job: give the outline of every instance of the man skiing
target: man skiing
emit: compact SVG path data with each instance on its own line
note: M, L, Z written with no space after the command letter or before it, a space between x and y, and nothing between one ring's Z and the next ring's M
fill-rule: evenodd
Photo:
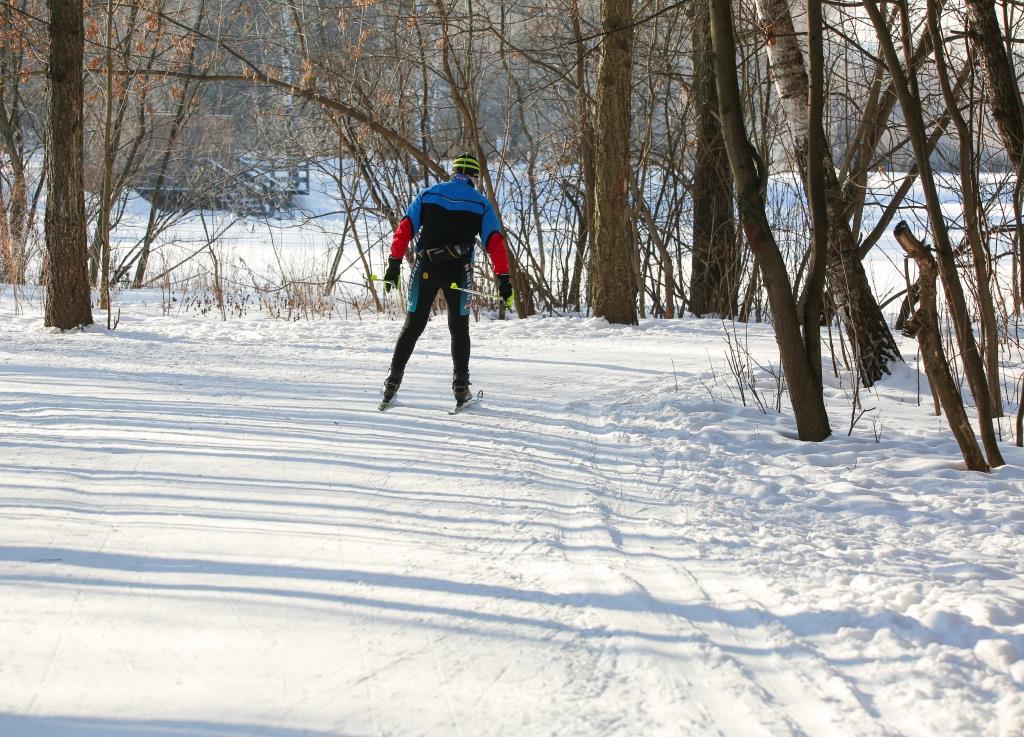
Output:
M492 262L500 298L510 305L513 297L506 247L495 208L476 188L480 162L472 154L463 154L453 161L451 179L424 189L416 196L394 233L388 265L383 281L385 293L398 285L403 257L411 240L418 234L414 250L415 259L411 276L406 319L396 344L388 376L382 389L383 397L380 408L385 410L399 389L406 365L418 339L426 326L437 291L443 289L447 305L453 367L452 386L458 409L472 397L468 369L470 353L468 294L471 285L475 240L478 235Z

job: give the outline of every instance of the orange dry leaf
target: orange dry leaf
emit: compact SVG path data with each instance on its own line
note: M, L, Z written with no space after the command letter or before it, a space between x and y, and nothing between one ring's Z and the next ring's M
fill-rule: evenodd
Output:
M313 69L311 61L308 58L303 61L303 66L304 70L300 85L301 88L307 90L311 90L315 87L315 82L313 73Z

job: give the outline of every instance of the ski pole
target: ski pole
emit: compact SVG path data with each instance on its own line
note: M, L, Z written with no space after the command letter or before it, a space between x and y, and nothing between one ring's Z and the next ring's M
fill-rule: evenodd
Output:
M450 286L451 290L462 291L477 296L492 299L501 299L500 295L485 293L459 287L457 282L452 282Z
M398 282L392 283L386 281L374 274L370 274L370 281L379 281L385 284L392 284L393 287L397 289L398 287Z
M457 282L452 282L450 286L452 290L460 291L477 296L489 299L495 299L504 302L507 308L511 309L513 306L514 298L510 296L507 300L503 300L500 295L485 293L459 287Z

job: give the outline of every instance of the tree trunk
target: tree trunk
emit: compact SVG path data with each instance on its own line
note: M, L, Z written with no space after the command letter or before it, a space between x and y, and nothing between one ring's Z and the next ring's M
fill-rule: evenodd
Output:
M920 306L907 323L903 333L918 340L928 380L940 403L960 448L969 470L988 471L989 467L982 453L969 420L958 388L951 375L950 368L943 350L937 315L936 300L936 280L938 272L936 261L924 246L910 231L906 223L902 221L893 232L904 251L917 262L919 275L917 283Z
M637 324L637 289L628 201L628 183L630 175L630 129L633 31L632 22L632 0L602 0L602 23L605 33L598 73L597 112L595 161L595 227L591 260L591 290L595 315L605 317L610 323Z
M587 91L587 64L588 52L583 40L583 34L581 24L581 13L578 3L574 0L570 14L574 41L575 61L575 78L578 132L580 137L580 150L584 196L584 215L578 240L567 302L574 304L577 312L580 308L581 298L581 286L588 246L592 241L595 218L595 196L594 135L592 117L592 101Z
M83 6L79 0L49 0L48 134L47 179L49 187L45 213L45 238L48 264L45 272L46 295L43 325L67 329L92 324L89 281L86 259L86 239L83 173L83 52L84 41Z
M767 219L762 191L763 167L747 135L743 117L736 68L736 51L730 2L713 2L711 10L711 26L715 56L716 82L725 143L736 186L736 193L741 225L760 268L773 313L774 328L800 439L820 442L832 434L824 404L820 373L810 367L787 269Z
M999 336L994 301L991 288L990 257L982 236L982 226L979 215L982 211L978 183L974 174L975 154L970 127L959 108L959 102L954 91L946 61L945 50L940 28L940 8L936 0L928 0L928 27L933 39L935 66L947 112L957 131L957 149L959 158L965 234L969 244L974 264L981 328L991 405L990 410L993 416L1002 416L1002 399L1000 387Z
M831 156L826 156L827 146L823 127L824 87L823 25L821 0L808 0L808 79L807 98L809 115L806 128L807 156L805 177L811 225L811 239L806 283L799 302L799 312L802 324L807 361L819 387L822 382L820 329L826 272L828 229L825 162Z
M710 0L695 0L693 8L692 46L693 50L693 74L692 97L695 116L696 144L692 190L693 214L693 244L690 310L695 316L716 315L722 317L735 317L737 313L742 260L736 236L733 207L733 182L718 115L718 101L715 86L714 60L709 22Z
M114 6L113 0L107 0L105 61L106 61L104 125L103 134L103 175L99 211L97 219L99 235L97 240L100 251L100 308L107 310L107 328L111 326L110 268L110 243L113 173L116 155L112 142L113 138L114 104L113 38L114 22L113 16Z
M994 0L966 0L969 23L969 30L978 53L983 80L988 92L993 117L996 122L1012 165L1020 176L1024 176L1024 107L1011 59L1007 55L1002 32L996 13Z
M871 386L889 372L888 364L902 359L884 316L874 297L847 219L848 204L836 174L836 167L822 126L814 132L825 142L821 151L828 236L827 280L833 303L838 306L841 318L854 346L861 380L865 386ZM807 95L808 78L787 0L758 0L759 14L769 36L767 51L784 113L797 166L807 188L807 133L811 118Z

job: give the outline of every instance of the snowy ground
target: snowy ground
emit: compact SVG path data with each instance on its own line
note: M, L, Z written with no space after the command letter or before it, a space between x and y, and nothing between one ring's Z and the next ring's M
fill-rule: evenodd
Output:
M37 312L15 317L3 302L0 317L0 731L3 737L398 735L575 735L1020 737L1024 722L1024 453L1004 442L1008 466L990 475L965 473L944 423L917 402L917 374L905 367L864 400L872 411L847 438L849 398L840 386L828 390L835 436L821 445L797 442L790 415L764 414L729 397L721 324L709 321L645 322L637 328L611 328L597 320L547 319L474 323L473 387L486 391L483 404L451 419L445 321L432 321L411 364L397 407L383 415L374 406L399 324L389 320L285 322L159 316L141 307L126 307L119 329L61 335L43 331ZM750 347L765 362L775 352L768 328L751 326Z

